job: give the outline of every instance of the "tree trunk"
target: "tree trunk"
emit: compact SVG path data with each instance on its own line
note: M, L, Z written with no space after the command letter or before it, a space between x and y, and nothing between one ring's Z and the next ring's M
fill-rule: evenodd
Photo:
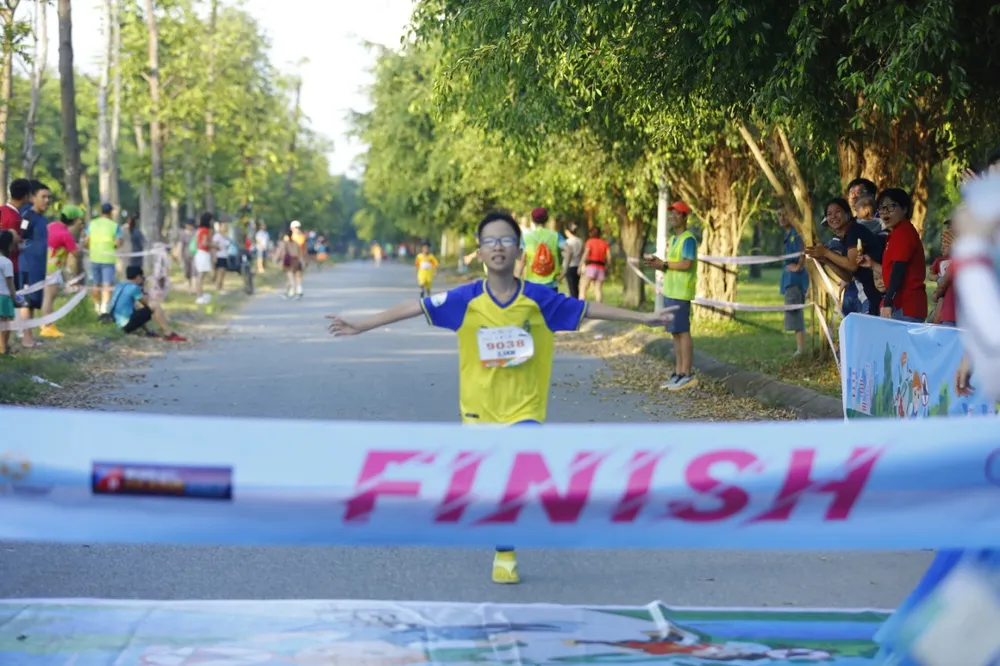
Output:
M120 171L118 151L121 122L122 77L121 70L121 44L122 40L121 29L120 0L105 0L111 4L112 24L112 54L111 58L114 70L112 108L109 132L110 136L111 158L111 186L110 201L117 211L121 206L120 187Z
M753 230L751 255L756 256L761 255L761 250L760 245L762 241L762 232L760 218L758 216L752 229ZM760 264L754 264L749 267L749 277L752 279L760 279L762 275L762 268Z
M6 203L8 196L8 156L6 148L7 144L9 112L13 96L13 60L15 45L13 41L15 14L20 0L7 0L0 4L0 21L4 30L2 48L2 68L0 68L0 202Z
M208 45L208 73L205 115L205 135L206 139L205 160L205 203L206 211L215 214L217 209L214 194L214 164L215 142L214 99L216 72L216 43L218 0L211 0L209 27L207 39Z
M37 2L35 6L34 29L34 52L31 65L30 81L31 85L30 103L25 125L22 155L23 170L26 178L32 179L34 175L34 169L40 157L36 151L34 143L41 88L44 82L45 68L48 52L47 13L47 2Z
M77 113L75 95L75 77L72 38L72 21L71 0L59 0L58 5L59 27L59 61L61 92L61 110L63 141L63 153L66 197L70 203L80 204L82 200L80 176L81 172L80 145L77 127Z
M104 0L102 20L103 30L104 51L97 94L98 128L98 181L99 197L101 202L110 202L112 198L112 183L113 177L112 152L108 100L110 77L114 47L114 40L112 0Z
M860 148L856 140L853 136L844 136L840 140L837 147L838 157L838 163L842 189L845 193L849 182L860 176L862 171L862 156Z
M162 191L164 171L163 157L164 135L161 117L161 94L160 87L158 25L153 0L146 0L146 17L148 37L148 71L146 76L150 91L149 132L150 163L149 212L152 219L143 219L143 227L147 240L151 244L162 240L163 214L163 195Z
M193 161L193 151L190 138L185 138L184 170L185 192L185 220L195 220L197 214L195 202L195 175ZM185 126L185 132L187 135L189 128Z
M295 98L295 106L294 106L291 135L288 150L289 165L284 186L285 202L289 202L292 194L292 188L296 159L297 142L299 131L301 109L300 105L302 84L302 79L298 78L296 83Z
M631 214L623 200L619 200L616 204L619 220L619 235L622 251L626 258L641 258L644 240L644 225L641 217ZM634 272L625 267L622 272L623 278L623 288L622 305L627 308L637 309L646 302L645 284Z

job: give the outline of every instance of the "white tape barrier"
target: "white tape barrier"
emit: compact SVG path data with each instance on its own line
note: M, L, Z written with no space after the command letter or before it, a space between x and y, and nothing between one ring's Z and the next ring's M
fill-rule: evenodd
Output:
M45 287L54 284L59 284L61 277L61 271L47 275L45 280L37 282L16 292L17 296L23 296L31 294L41 290ZM72 286L84 280L85 274L81 273L67 282L66 286Z
M138 252L120 253L116 253L113 255L117 258L131 258L151 255L159 253L166 253L168 252L167 248L155 247L152 249ZM90 251L84 248L83 253L85 255L89 255Z
M71 312L87 295L87 290L79 290L69 301L56 311L43 317L26 320L12 320L8 321L0 320L0 331L20 331L51 324L61 319Z
M738 256L731 257L711 256L698 256L699 261L706 263L719 264L744 265L756 265L772 263L793 259L802 256L803 252L797 252L778 256L764 255Z
M691 303L704 307L750 312L790 312L815 307L817 311L817 318L823 331L840 373L841 367L838 351L830 329L821 310L817 304L813 303L786 305L756 305L714 300L697 297ZM636 265L638 260L631 258L628 261L629 268L646 283L654 288L656 294L662 294L662 286L645 275Z

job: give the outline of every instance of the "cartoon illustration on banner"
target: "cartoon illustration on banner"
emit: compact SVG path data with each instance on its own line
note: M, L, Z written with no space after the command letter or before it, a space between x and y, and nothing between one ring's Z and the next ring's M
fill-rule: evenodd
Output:
M876 648L871 639L887 614L873 611L765 611L672 609L656 602L645 607L580 607L545 605L507 606L378 602L174 602L92 602L68 600L37 603L0 602L0 662L7 663L13 656L21 666L61 666L66 663L131 663L145 666L327 666L353 664L380 666L487 663L532 666L567 664L614 664L651 663L678 666L725 664L740 666L819 663L835 666L871 665ZM122 636L115 637L107 627L123 627Z
M849 315L840 326L844 385L842 390L846 417L923 418L931 416L963 416L988 415L996 412L995 406L975 396L958 396L953 389L954 375L962 355L960 332L954 328L940 326L909 324L859 315Z

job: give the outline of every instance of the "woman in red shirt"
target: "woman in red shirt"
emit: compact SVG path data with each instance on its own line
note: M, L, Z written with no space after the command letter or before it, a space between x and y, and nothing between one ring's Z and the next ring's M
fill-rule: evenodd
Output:
M880 272L887 289L879 312L882 317L917 323L925 322L928 312L928 302L925 284L926 264L924 249L918 233L910 220L912 209L912 199L904 190L891 188L880 193L877 200L877 209L884 226L890 230L881 266L866 256L860 259L861 264L873 267L876 272Z
M610 247L606 240L601 238L600 228L595 227L590 230L588 239L585 244L581 260L583 271L580 281L579 294L581 299L586 299L587 292L589 285L593 282L595 293L595 301L599 303L603 302L603 284L606 278L607 271L611 256Z

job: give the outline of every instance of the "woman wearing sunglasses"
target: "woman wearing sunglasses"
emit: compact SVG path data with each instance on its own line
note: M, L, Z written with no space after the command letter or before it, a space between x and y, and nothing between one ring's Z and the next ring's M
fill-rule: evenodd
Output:
M910 220L912 209L912 198L904 191L897 188L889 188L880 193L876 201L877 210L884 226L889 232L882 263L878 264L868 254L859 257L859 265L872 268L876 275L880 275L886 287L880 310L880 316L910 322L923 322L927 319L928 305L925 283L926 263L923 245L918 232Z

